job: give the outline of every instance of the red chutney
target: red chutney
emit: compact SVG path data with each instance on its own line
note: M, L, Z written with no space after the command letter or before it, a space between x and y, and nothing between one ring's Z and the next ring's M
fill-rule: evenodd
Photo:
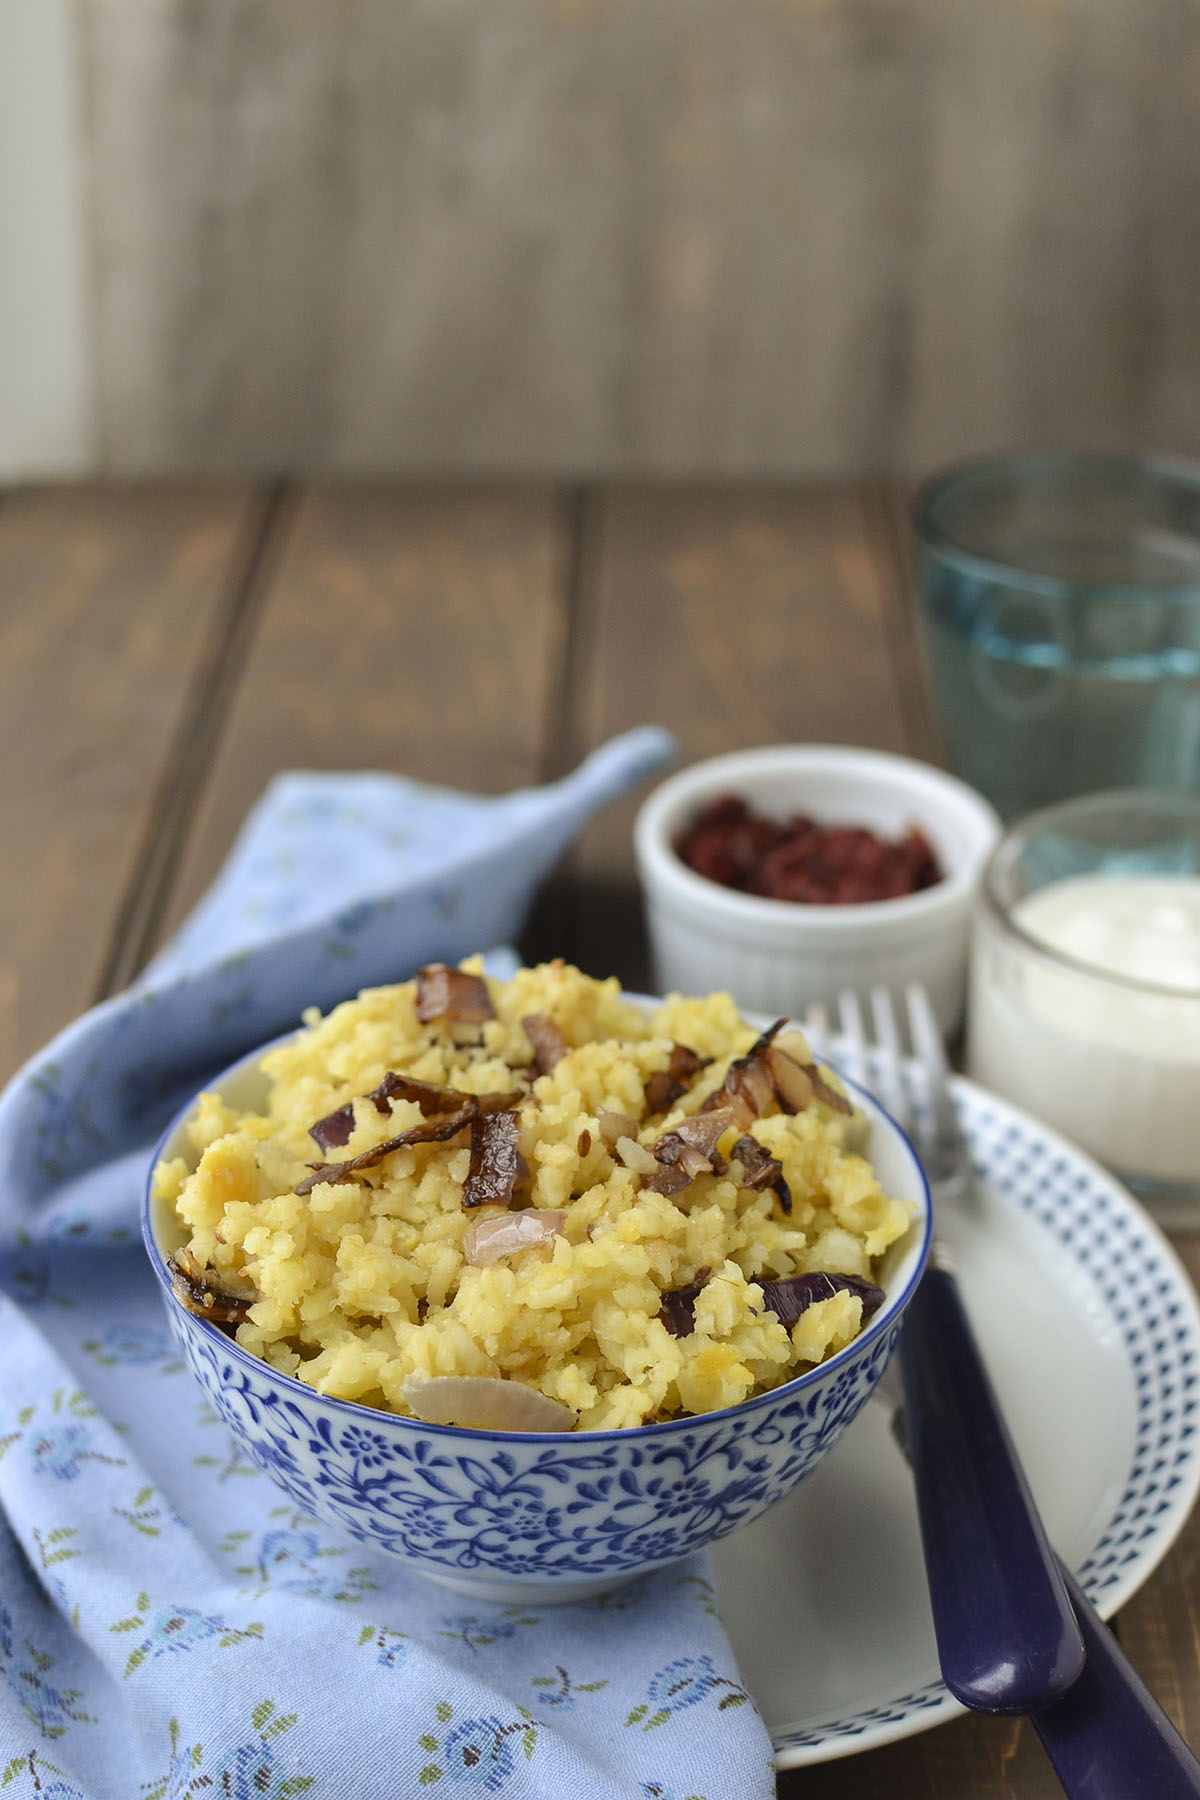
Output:
M923 833L913 825L898 839L888 840L861 826L824 826L801 814L780 822L754 813L743 799L730 795L714 799L697 815L675 847L683 861L697 873L726 886L763 897L813 904L850 904L877 901L912 894L944 879L937 856Z

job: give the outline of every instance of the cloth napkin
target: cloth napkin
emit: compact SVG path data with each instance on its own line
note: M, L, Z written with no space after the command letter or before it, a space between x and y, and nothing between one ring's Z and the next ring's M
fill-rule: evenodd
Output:
M16 1077L0 1104L0 1790L18 1800L176 1800L210 1793L234 1800L379 1800L438 1793L716 1800L755 1800L774 1791L769 1739L743 1687L716 1612L708 1560L696 1557L585 1604L499 1607L457 1597L304 1514L241 1454L174 1351L137 1233L137 1204L159 1130L179 1102L229 1060L296 1022L302 1009L514 937L538 881L592 809L665 762L671 740L650 727L609 742L562 783L489 801L380 775L285 774L258 804L212 891L135 987L80 1019Z

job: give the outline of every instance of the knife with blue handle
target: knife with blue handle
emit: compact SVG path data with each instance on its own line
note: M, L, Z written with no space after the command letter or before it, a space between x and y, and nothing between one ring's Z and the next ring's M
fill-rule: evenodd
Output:
M1109 1628L1105 1626L1065 1567L1063 1573L1084 1638L1086 1657L1083 1674L1060 1699L1031 1718L1066 1793L1075 1800L1195 1800L1200 1794L1200 1763L1137 1674Z
M953 1278L940 1245L907 1312L897 1352L904 1396L905 1451L912 1466L940 1664L949 1690L973 1711L1029 1715L1069 1800L1200 1800L1200 1762L1150 1693L1074 1579L1051 1550Z
M978 1349L942 1246L938 1244L908 1309L897 1349L905 1401L905 1418L940 1665L947 1687L966 1707L988 1713L1027 1714L1052 1703L1081 1675L1085 1642Z

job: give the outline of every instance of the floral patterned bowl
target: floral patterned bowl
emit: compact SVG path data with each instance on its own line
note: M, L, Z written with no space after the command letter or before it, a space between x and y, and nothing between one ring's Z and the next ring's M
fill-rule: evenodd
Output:
M212 1323L185 1310L172 1294L166 1258L183 1237L172 1215L144 1190L142 1219L144 1239L180 1349L211 1402L249 1456L302 1506L365 1543L402 1556L414 1570L452 1590L501 1603L570 1601L596 1594L718 1541L784 1498L821 1460L861 1408L891 1357L903 1315L929 1254L930 1215L925 1177L907 1139L872 1097L846 1083L870 1120L869 1155L886 1190L914 1205L914 1225L889 1253L879 1277L887 1298L852 1344L809 1373L734 1407L700 1416L617 1431L525 1434L433 1425L317 1393L250 1354ZM238 1108L262 1103L261 1048L210 1084ZM187 1154L184 1126L194 1101L181 1112L162 1139L155 1159Z

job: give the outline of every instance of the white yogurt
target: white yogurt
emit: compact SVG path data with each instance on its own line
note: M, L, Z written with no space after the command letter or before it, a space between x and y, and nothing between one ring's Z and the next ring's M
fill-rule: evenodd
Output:
M983 913L978 920L973 949L969 1014L968 1070L975 1079L1049 1123L1117 1172L1147 1181L1194 1187L1200 1217L1200 878L1090 876L1054 882L1015 905L1012 920L1033 939L1084 968L1040 954Z

